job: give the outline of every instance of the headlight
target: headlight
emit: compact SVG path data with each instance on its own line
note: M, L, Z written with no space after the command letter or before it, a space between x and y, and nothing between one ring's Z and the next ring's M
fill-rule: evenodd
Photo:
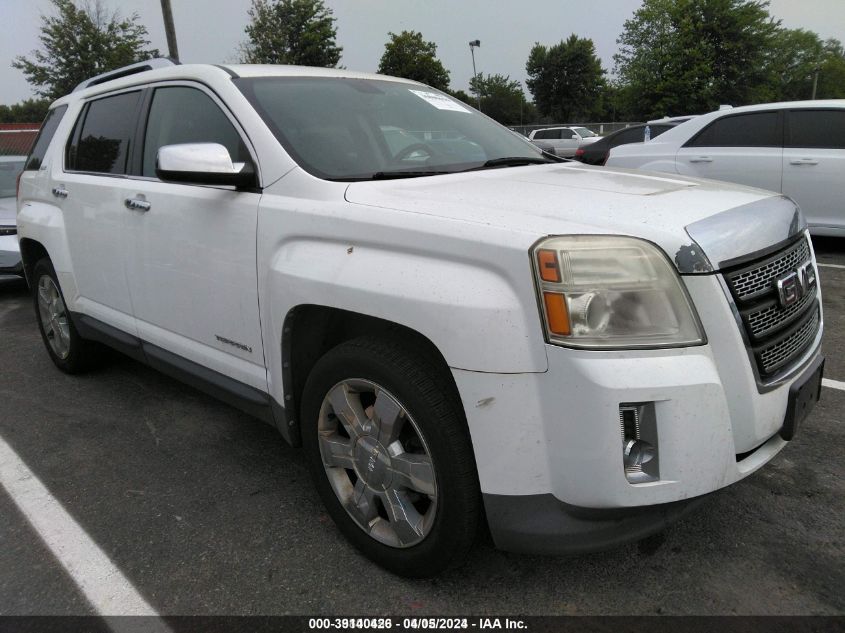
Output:
M704 334L690 299L677 273L661 250L645 240L619 236L568 236L547 238L534 246L532 256L547 340L552 343L582 348L652 348L696 345L704 343Z

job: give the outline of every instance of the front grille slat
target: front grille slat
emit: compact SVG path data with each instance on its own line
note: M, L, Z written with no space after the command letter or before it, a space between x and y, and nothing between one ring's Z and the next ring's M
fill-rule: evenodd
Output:
M794 269L802 263L810 260L810 253L806 238L802 239L786 249L750 266L745 266L739 270L728 274L727 279L737 299L745 301L768 292L778 277Z
M748 329L755 339L760 339L790 324L794 318L806 309L815 298L815 293L808 293L797 303L787 308L781 308L778 303L770 303L766 307L743 315Z
M774 254L739 264L723 272L723 276L739 310L748 345L756 363L759 376L764 382L783 372L788 372L791 364L797 362L815 338L821 324L817 284L807 291L801 299L791 306L783 307L778 299L777 284L778 280L812 259L810 247L806 236L800 238Z
M782 340L763 349L758 355L760 363L767 374L771 374L786 364L796 355L805 349L815 336L819 326L819 313L817 308L811 314L810 318L788 336Z

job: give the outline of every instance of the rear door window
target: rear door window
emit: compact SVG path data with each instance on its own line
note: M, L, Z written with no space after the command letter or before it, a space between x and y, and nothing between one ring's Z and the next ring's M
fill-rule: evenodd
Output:
M688 147L782 147L781 117L779 111L770 111L726 116L717 119L684 146Z
M150 109L144 142L142 176L155 177L156 157L159 148L166 145L194 143L215 143L225 146L233 162L250 162L250 156L244 143L235 127L223 111L209 96L199 89L181 86L156 88Z
M790 110L786 146L794 148L820 148L845 149L845 110Z
M42 125L25 165L24 170L39 170L42 164L48 148L57 128L68 107L63 105L55 108L49 111Z
M135 91L103 98L90 102L86 107L77 123L78 133L74 133L72 142L68 149L67 162L68 169L76 171L110 174L125 174L132 135L134 129L141 92Z

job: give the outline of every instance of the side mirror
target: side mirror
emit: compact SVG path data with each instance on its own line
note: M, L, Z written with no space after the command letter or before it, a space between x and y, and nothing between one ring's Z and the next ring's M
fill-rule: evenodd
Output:
M163 181L181 183L234 186L240 188L257 186L257 181L254 167L250 162L234 165L227 149L222 145L215 143L189 143L163 146L158 150L156 160L156 176Z

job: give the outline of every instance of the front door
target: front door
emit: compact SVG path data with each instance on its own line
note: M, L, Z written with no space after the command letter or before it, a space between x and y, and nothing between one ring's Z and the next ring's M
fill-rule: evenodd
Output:
M726 181L769 190L781 192L782 132L781 114L777 110L733 115L726 115L715 120L679 149L676 158L677 172L683 175Z
M164 84L153 88L133 179L124 196L133 201L126 225L127 275L140 337L159 347L266 392L267 387L258 306L256 262L256 226L260 193L236 190L232 187L193 185L162 182L155 176L156 154L161 146L185 143L219 143L227 148L234 162L252 160L242 134L234 120L213 94L197 84Z

